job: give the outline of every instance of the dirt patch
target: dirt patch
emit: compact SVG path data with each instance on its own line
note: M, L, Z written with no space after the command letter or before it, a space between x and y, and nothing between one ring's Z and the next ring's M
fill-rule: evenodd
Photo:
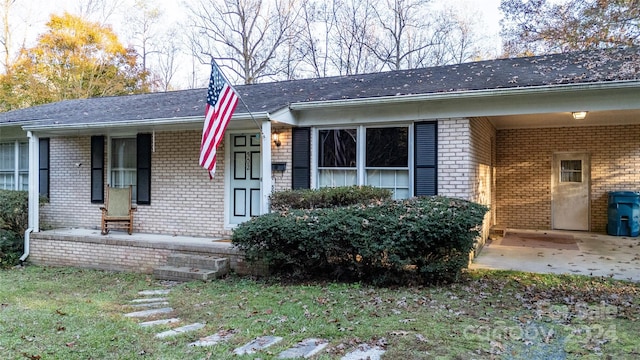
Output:
M535 233L525 232L507 231L503 238L495 242L496 245L509 246L514 246L540 248L544 248L570 250L580 250L573 235L569 235L546 233Z

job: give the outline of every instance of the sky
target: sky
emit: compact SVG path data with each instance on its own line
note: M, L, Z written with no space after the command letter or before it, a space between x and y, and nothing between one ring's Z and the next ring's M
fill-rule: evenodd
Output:
M11 15L15 34L13 41L15 50L23 44L29 47L34 45L38 35L45 31L45 25L51 14L62 14L65 10L76 14L79 5L77 0L18 0L21 11ZM500 0L432 0L434 4L441 3L454 4L463 11L477 12L480 16L480 20L484 22L483 30L485 35L496 49L496 55L500 54L499 25L500 15L499 8ZM192 3L198 0L152 0L153 5L158 7L163 13L162 24L167 27L184 23L187 16L186 3ZM129 36L126 32L125 17L127 10L133 6L135 0L122 0L123 6L108 19L113 29L118 35L123 44L130 45ZM188 79L193 71L191 66L184 66L177 75L174 87L183 88L187 87ZM208 80L210 69L209 65L201 65L194 70L202 86L205 86ZM184 54L185 60L190 63L190 55Z

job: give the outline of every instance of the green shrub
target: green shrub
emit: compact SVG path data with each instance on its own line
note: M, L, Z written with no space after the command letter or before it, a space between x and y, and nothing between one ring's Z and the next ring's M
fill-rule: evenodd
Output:
M24 191L20 191L0 190L0 267L7 267L16 265L23 251L23 246L24 232L28 226L28 192Z
M273 193L270 198L271 204L271 209L275 211L285 211L291 209L309 209L338 207L356 204L363 204L391 199L392 194L391 190L367 186L347 186L343 187L330 187L318 189L312 189L290 190Z
M294 209L289 211L275 212L255 218L237 227L232 236L233 243L245 252L248 261L261 261L266 263L273 274L290 275L304 278L323 276L329 276L343 280L357 280L380 284L403 283L431 283L455 281L464 267L468 265L469 255L487 210L485 206L462 200L442 197L421 197L400 201L388 200L376 203L352 205L344 207L313 209Z

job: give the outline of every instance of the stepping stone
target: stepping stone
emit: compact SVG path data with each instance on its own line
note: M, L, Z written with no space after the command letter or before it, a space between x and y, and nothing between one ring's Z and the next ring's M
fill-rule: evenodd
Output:
M168 308L151 309L142 311L138 311L125 314L123 315L126 317L147 317L160 314L166 314L171 312L174 310L170 307L166 307Z
M293 347L284 351L278 355L278 359L306 358L309 358L313 356L318 353L328 345L328 340L311 338L310 339L306 339L300 342Z
M147 327L159 325L163 325L173 323L175 323L181 321L177 318L171 318L169 319L165 319L150 321L139 323L139 326L143 327Z
M129 301L132 303L141 303L160 302L167 301L167 298L159 297L155 298L148 298L136 299Z
M264 337L259 337L241 347L235 349L234 354L240 355L257 353L257 351L262 350L279 342L283 339L282 337L268 336L262 336Z
M138 308L148 308L159 307L169 305L169 302L165 301L163 301L161 302L139 303L137 304L130 305L131 307Z
M170 290L168 289L164 289L160 290L147 290L139 291L138 294L144 296L162 295L166 295L170 293Z
M217 333L200 339L192 343L188 344L188 346L193 347L198 347L213 346L218 344L227 341L236 333L232 331L222 331Z
M377 346L373 347L366 344L360 346L357 350L350 352L340 359L343 360L380 360L380 357L387 351Z
M177 328L156 334L155 337L158 338L163 338L167 337L174 336L191 331L199 330L205 326L205 324L201 323L196 323L192 324Z

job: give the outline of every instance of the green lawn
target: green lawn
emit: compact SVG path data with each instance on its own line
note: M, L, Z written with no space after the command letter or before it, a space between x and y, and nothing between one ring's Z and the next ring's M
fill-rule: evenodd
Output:
M276 358L278 353L306 337L327 338L331 343L317 359L335 359L362 343L387 345L386 359L562 359L567 358L620 359L640 357L640 323L640 297L638 284L574 276L537 275L513 272L469 272L459 284L416 288L378 288L365 285L328 283L291 285L233 277L208 283L194 282L174 286L169 298L176 315L183 320L182 325L194 322L206 322L206 328L195 332L161 340L154 338L155 333L171 327L139 328L136 320L123 317L123 313L135 311L126 304L137 296L138 291L163 287L148 276L62 268L27 267L0 272L0 359L251 359L255 356L232 356L232 349L258 336L271 335L282 336L284 340L259 356L263 359ZM188 343L219 331L235 332L230 342L207 348L186 347Z

